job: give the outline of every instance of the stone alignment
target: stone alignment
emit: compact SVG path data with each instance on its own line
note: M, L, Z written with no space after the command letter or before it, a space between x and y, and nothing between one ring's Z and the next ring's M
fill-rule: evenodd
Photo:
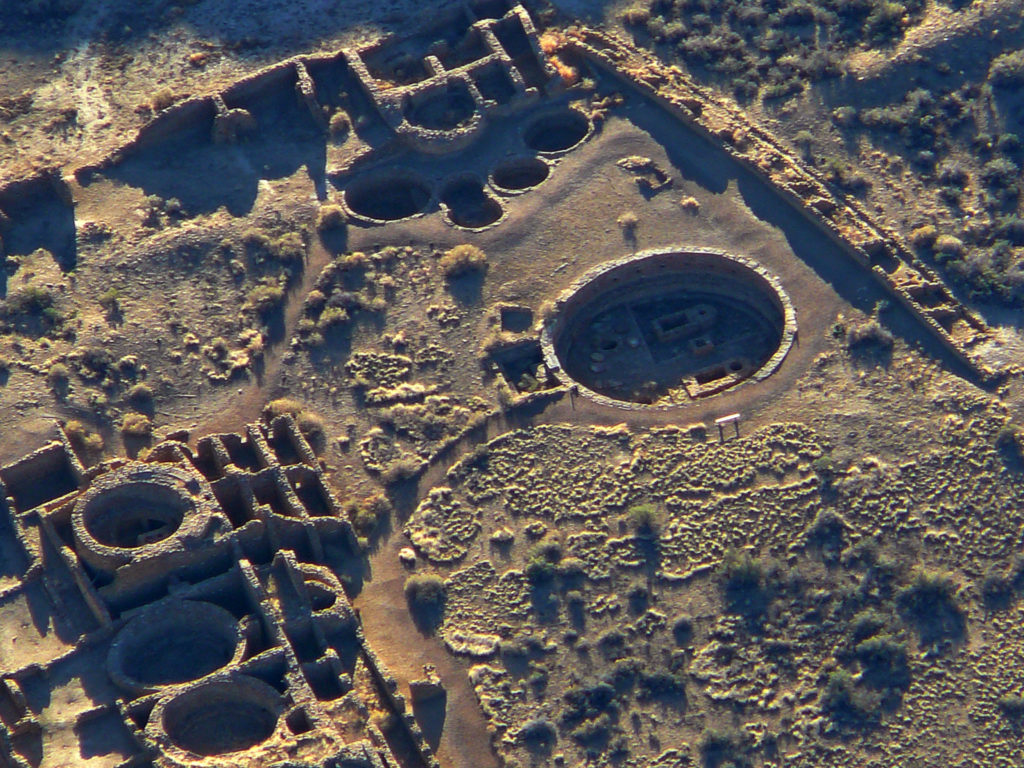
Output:
M90 740L103 739L121 766L263 766L294 759L310 766L421 767L437 764L397 686L368 646L339 577L361 556L350 525L327 486L313 452L290 415L265 424L249 425L242 434L209 435L190 450L184 432L154 447L146 461L110 460L85 471L64 437L19 462L0 468L0 499L19 554L15 583L0 592L0 604L36 615L43 610L53 629L26 621L20 656L5 658L0 693L0 763L25 768L41 757L55 764L72 764ZM89 680L70 740L41 723L47 705L71 679Z
M778 280L754 260L716 251L682 247L647 251L602 265L575 281L556 301L554 316L544 325L541 342L546 365L560 380L600 403L632 407L668 407L720 392L748 380L762 381L781 365L796 335L796 316L791 302Z

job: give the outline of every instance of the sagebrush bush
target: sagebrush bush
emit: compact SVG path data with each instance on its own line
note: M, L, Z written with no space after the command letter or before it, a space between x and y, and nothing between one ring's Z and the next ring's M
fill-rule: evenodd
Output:
M337 229L343 227L346 223L347 218L343 209L339 205L333 204L328 204L321 207L317 215L316 226L319 231L328 231Z
M148 437L152 432L152 423L150 419L146 414L132 412L124 415L120 429L123 436L139 438Z
M448 278L454 278L474 272L480 272L486 269L488 260L485 253L477 247L469 244L461 244L450 249L440 258L439 265L444 275Z
M437 609L444 605L446 594L444 580L436 574L412 574L406 580L404 586L404 593L410 607L424 609Z

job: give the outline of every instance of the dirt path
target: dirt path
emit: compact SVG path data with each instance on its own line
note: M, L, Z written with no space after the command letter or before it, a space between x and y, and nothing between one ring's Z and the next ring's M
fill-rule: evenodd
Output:
M258 419L266 402L272 398L278 389L284 354L289 350L289 343L302 312L305 298L312 289L321 271L331 259L331 255L315 235L311 242L301 279L288 290L284 312L282 338L266 350L262 374L251 378L239 387L241 393L231 401L231 405L198 423L192 431L193 441L205 435L236 431L244 424L250 423Z

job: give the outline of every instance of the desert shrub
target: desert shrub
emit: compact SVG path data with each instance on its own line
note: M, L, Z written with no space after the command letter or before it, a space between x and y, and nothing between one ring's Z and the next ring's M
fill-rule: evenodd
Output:
M1005 572L1004 568L992 567L985 574L978 584L984 606L990 610L1001 610L1010 606L1015 596L1015 587L1012 575Z
M655 533L658 529L660 524L660 517L658 507L652 503L641 503L629 507L627 511L627 517L630 523L635 530L640 533L647 534Z
M452 279L471 273L484 271L487 267L487 256L482 250L475 246L468 244L463 244L454 247L445 252L438 263L445 277Z
M651 14L649 9L641 7L637 8L631 8L624 11L620 14L620 18L623 23L628 26L637 26L644 25L650 20Z
M348 515L348 519L358 536L366 538L372 537L386 522L392 510L391 504L383 494L379 494L357 502L350 502L345 509Z
M993 85L1007 88L1019 85L1024 85L1024 50L1018 50L997 56L990 66L988 77Z
M348 311L342 308L333 306L327 308L322 312L317 321L318 328L329 328L347 324L351 318Z
M543 541L533 546L527 554L527 563L525 572L530 582L536 584L552 580L559 574L559 563L562 558L562 548L560 543L556 541Z
M595 719L615 706L616 690L609 682L598 681L588 685L571 685L562 696L566 706L562 710L561 718L562 724L568 727L572 727L584 721Z
M716 574L718 578L727 610L750 617L758 616L766 609L771 597L766 581L766 569L764 564L746 553L740 554L731 550L726 552Z
M349 117L345 111L339 109L331 115L329 122L329 130L332 137L338 138L348 133L351 127L351 122Z
M67 366L61 362L54 362L49 367L47 373L47 379L52 386L66 384L70 376L70 371Z
M909 685L910 677L906 644L887 634L867 637L856 646L855 654L862 666L862 680L876 688L904 688Z
M318 213L316 223L316 228L320 231L328 231L337 229L343 227L346 223L346 216L344 211L339 205L333 204L329 204L321 207Z
M846 346L852 350L870 347L887 348L893 346L894 338L891 332L882 326L877 318L871 318L863 322L851 325L846 330Z
M283 302L285 297L284 288L280 279L269 277L263 277L248 293L243 306L244 310L265 314L280 306Z
M520 729L518 733L518 739L529 747L547 749L557 742L557 733L554 724L545 718L535 718L526 722Z
M322 449L326 439L326 426L324 420L317 414L308 410L301 402L290 398L280 398L269 402L262 411L263 418L268 422L279 416L287 414L293 417L299 430L316 450Z
M64 426L64 431L70 442L77 452L90 456L94 456L102 452L104 445L104 441L101 435L92 431L80 421L70 420Z
M965 630L965 618L956 598L957 586L951 575L942 572L920 569L914 573L910 583L896 593L896 603L900 612L918 631L923 642L933 642L946 638L959 638Z
M922 249L928 249L932 247L938 237L938 233L937 228L933 225L930 224L917 227L910 232L910 242L915 248Z
M704 729L699 738L697 744L704 765L708 768L723 768L728 765L735 765L740 758L742 738L738 731L732 728L721 728L709 727Z
M406 580L404 586L404 594L411 609L416 610L430 609L435 610L443 608L446 598L446 591L444 581L441 577L435 574L412 574Z
M627 211L619 216L616 221L617 225L622 229L624 233L629 234L634 233L639 223L639 219L636 214L630 211Z
M117 287L112 286L99 295L97 299L98 303L106 312L111 314L117 312L121 306L119 304L121 292Z
M416 477L424 469L424 461L413 455L406 455L388 464L384 471L381 475L381 479L384 484L389 486L408 481Z
M877 693L858 687L849 671L842 669L831 672L819 697L819 706L823 714L827 716L838 726L848 728L864 727L876 721L880 699Z
M152 424L150 418L143 413L131 412L124 416L120 429L121 433L126 437L141 438L148 437L152 432Z
M1001 696L997 701L997 705L1004 716L1015 723L1024 720L1024 696L1012 694Z
M997 157L985 163L981 170L980 177L983 183L987 186L994 189L1007 189L1019 182L1020 168L1011 160L1005 157Z
M691 618L686 616L681 616L672 624L672 634L676 645L681 646L689 645L693 638L693 623Z
M811 462L811 468L824 486L830 485L835 476L835 469L834 462L830 454L826 453ZM841 335L845 335L846 330L844 326L841 331Z
M681 698L685 696L685 684L682 678L670 672L662 671L643 671L637 677L637 696L639 700Z
M964 252L964 244L959 238L946 234L938 237L934 242L934 249L940 257L955 258L962 256Z
M150 105L153 111L161 111L168 108L174 104L177 98L172 90L168 86L158 90L151 98Z
M846 527L845 521L836 513L832 510L825 510L818 514L807 532L807 542L810 547L820 553L825 562L833 562L838 561L843 546Z
M153 392L150 386L144 383L138 383L131 387L128 391L127 395L129 400L135 403L145 404L151 402L153 398Z
M57 324L60 318L55 305L55 295L51 289L39 286L30 285L11 292L2 303L2 314L8 316L19 315L38 316Z
M998 451L1011 458L1019 459L1024 459L1024 437L1016 427L1008 424L1004 426L998 431L995 441L995 446Z

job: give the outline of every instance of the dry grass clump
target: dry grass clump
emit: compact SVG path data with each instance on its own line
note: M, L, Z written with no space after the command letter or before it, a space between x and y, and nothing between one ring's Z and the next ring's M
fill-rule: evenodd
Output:
M168 108L174 104L177 98L173 91L168 86L157 91L153 96L150 102L150 106L154 112L158 112Z
M849 349L865 348L871 346L890 348L894 342L893 334L887 329L883 327L877 318L871 318L867 321L849 326L846 330L846 344Z
M149 417L142 413L133 412L125 415L120 428L122 435L126 437L143 438L150 436L152 433L152 423Z
M316 227L318 231L329 231L338 229L342 227L346 224L346 216L344 210L338 204L328 204L321 207L318 213L316 223Z
M329 131L332 137L337 139L345 136L349 131L351 127L351 122L349 117L345 111L340 109L331 115L329 122Z
M64 426L64 431L73 448L80 454L88 456L96 456L101 453L104 447L104 441L101 435L92 431L88 427L78 420L70 420Z
M439 265L446 278L453 279L474 272L483 272L487 267L487 255L479 248L469 244L461 244L446 251L439 261Z
M326 426L324 420L318 414L308 411L305 405L296 400L289 398L281 398L269 402L264 408L262 413L264 418L268 423L279 416L288 414L293 417L300 431L306 438L314 449L321 450L326 441Z
M617 218L616 223L626 234L630 234L634 233L639 223L639 220L636 214L631 211L626 211Z
M153 392L151 387L144 383L138 383L131 387L128 391L127 395L129 400L135 403L146 404L151 403L153 399Z
M413 609L436 609L443 605L445 598L445 587L443 579L435 574L412 574L405 580L404 591L407 600Z
M989 80L993 85L1001 87L1010 87L1024 84L1024 51L1018 50L998 56L993 60L989 70Z

